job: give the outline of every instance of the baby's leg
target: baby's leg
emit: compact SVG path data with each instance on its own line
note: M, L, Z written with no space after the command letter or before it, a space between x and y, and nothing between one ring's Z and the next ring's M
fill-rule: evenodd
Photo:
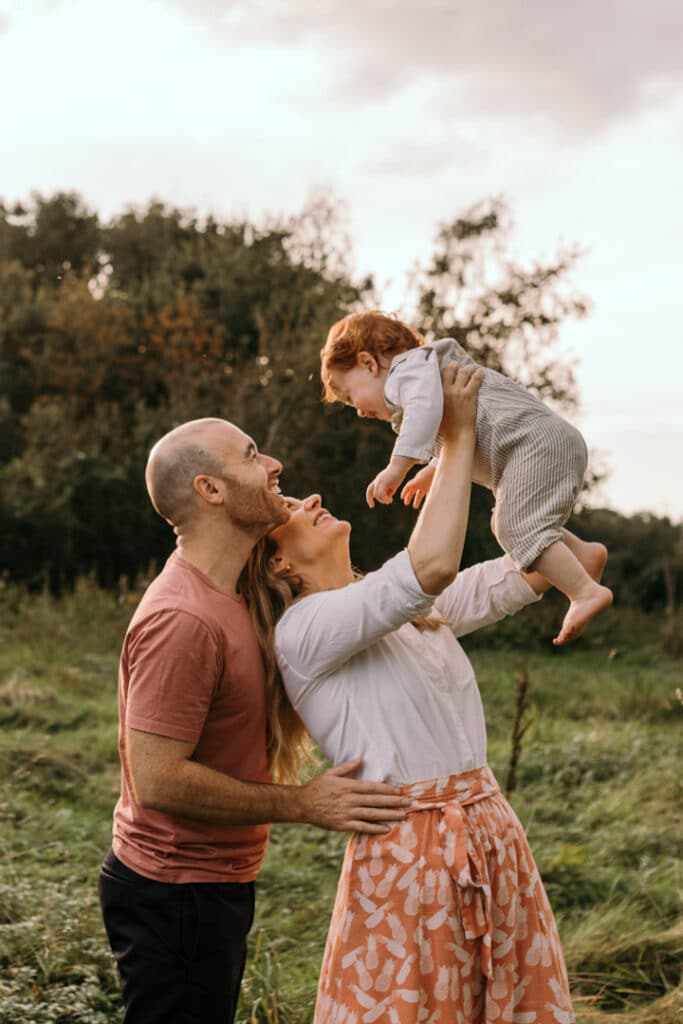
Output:
M600 583L608 557L607 548L601 543L584 541L563 527L561 531L563 541L572 552L593 579Z
M536 570L570 599L570 607L554 644L559 645L579 635L592 617L613 602L611 591L599 583L606 560L606 552L602 545L587 544L562 528L573 508L585 468L585 446L579 434L548 430L535 446L528 445L512 454L507 463L496 492L496 505L492 522L494 532L504 550L509 552L519 568Z
M564 618L560 632L552 642L556 645L561 645L570 640L578 637L591 619L610 605L613 599L612 592L592 577L576 556L569 545L562 540L551 544L535 561L531 569L538 572L570 599L570 607Z

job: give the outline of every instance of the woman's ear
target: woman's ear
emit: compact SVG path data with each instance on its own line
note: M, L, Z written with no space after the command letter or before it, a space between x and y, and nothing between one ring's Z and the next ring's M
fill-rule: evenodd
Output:
M380 367L378 360L370 353L366 351L361 351L358 355L358 364L375 376L379 373Z
M280 576L285 574L290 571L291 567L284 557L280 552L277 552L268 558L268 567L275 575Z

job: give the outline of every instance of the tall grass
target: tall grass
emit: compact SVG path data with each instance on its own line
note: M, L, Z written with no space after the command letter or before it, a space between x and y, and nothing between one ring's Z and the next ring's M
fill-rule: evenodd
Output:
M528 676L529 724L517 756L514 804L525 826L559 920L580 1024L674 1024L683 1015L683 942L681 850L681 735L683 708L675 690L683 688L683 662L661 654L656 646L620 640L615 656L613 643L580 642L565 651L489 649L483 635L471 647L489 723L490 763L502 782L509 764L517 678ZM134 603L132 594L109 595L83 580L75 593L59 600L5 588L0 599L0 1024L104 1024L121 1020L117 981L101 924L95 889L98 866L110 840L111 814L118 790L116 739L116 672L120 641ZM345 838L309 828L277 826L258 883L257 912L238 1020L243 1024L306 1024L312 1020L316 980Z

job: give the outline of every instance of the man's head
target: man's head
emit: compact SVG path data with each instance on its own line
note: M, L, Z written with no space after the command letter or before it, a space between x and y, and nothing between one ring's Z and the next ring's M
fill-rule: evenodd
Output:
M254 441L232 424L222 419L204 418L183 424L163 436L153 447L148 460L146 475L147 489L154 508L180 534L191 532L200 522L231 523L240 529L261 533L287 520L288 513L280 494L278 478L283 466L276 460L259 453Z

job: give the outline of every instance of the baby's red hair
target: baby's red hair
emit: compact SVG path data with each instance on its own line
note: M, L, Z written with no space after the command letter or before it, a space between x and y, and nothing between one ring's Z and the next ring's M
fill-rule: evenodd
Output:
M383 358L392 358L397 354L424 344L424 338L401 320L377 310L349 314L332 325L321 353L321 377L323 384L323 401L328 402L339 401L330 384L331 373L334 369L345 370L353 369L357 365L359 353L365 350L379 361Z

